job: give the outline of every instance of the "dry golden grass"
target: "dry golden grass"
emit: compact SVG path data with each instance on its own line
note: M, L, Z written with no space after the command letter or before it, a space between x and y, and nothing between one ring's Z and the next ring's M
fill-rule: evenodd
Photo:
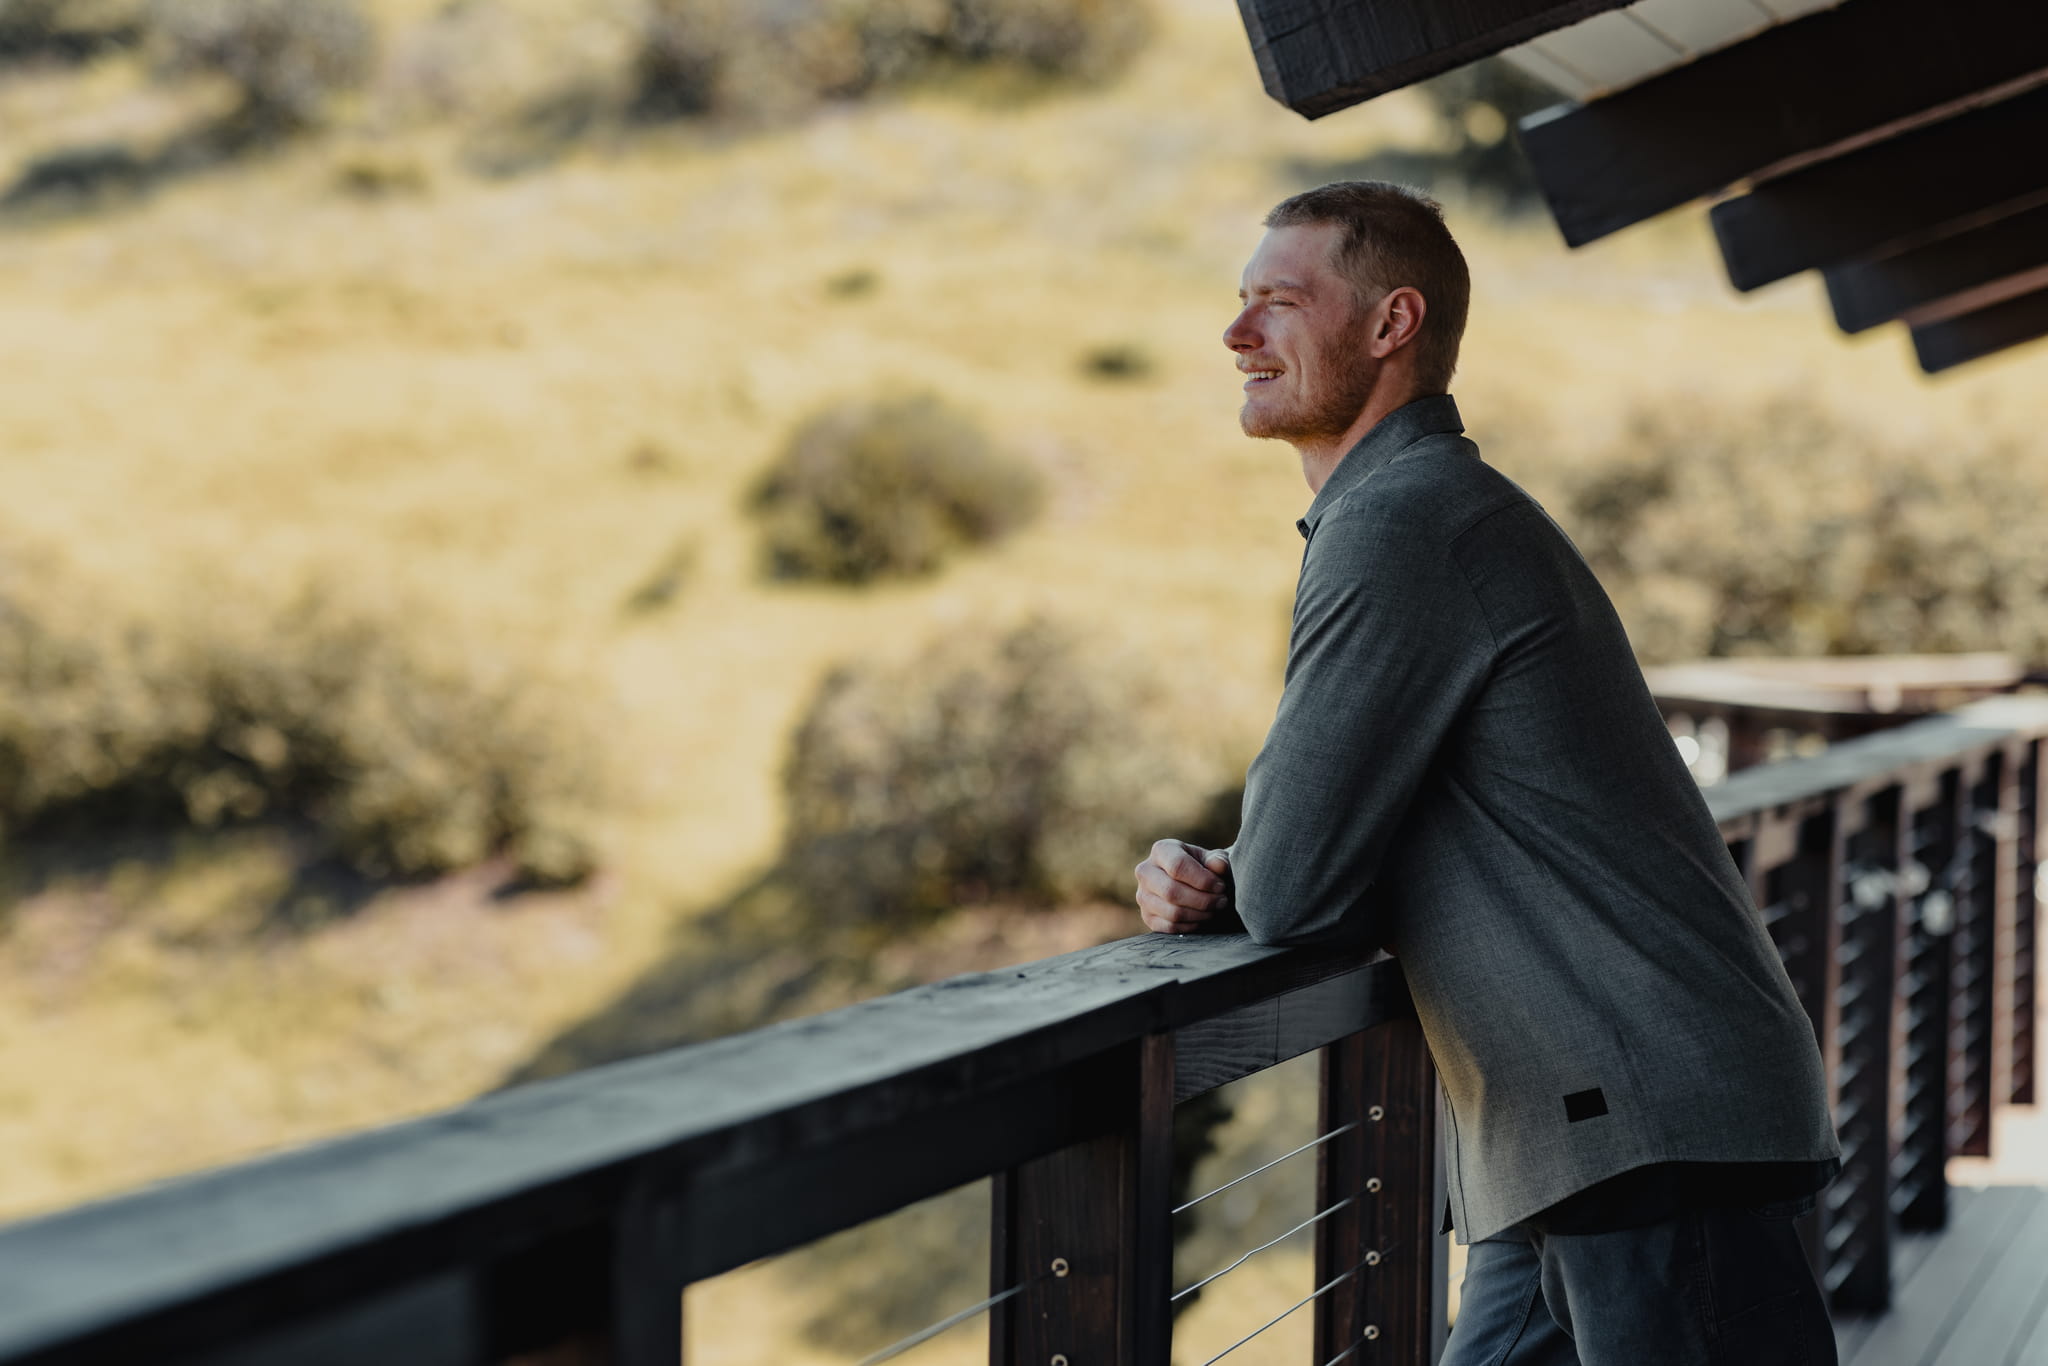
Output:
M1116 631L1184 695L1191 739L1224 761L1248 755L1271 711L1305 494L1288 451L1237 436L1233 377L1218 341L1260 213L1289 188L1288 159L1337 162L1415 132L1422 112L1404 95L1309 126L1266 101L1229 8L1180 0L1152 50L1117 87L1003 108L929 92L738 140L680 131L579 154L542 175L491 183L459 169L455 134L429 125L380 137L362 126L243 169L175 186L136 211L0 234L0 552L63 555L147 601L204 590L222 566L275 583L339 569L368 602L424 594L480 638L578 678L631 780L602 827L606 872L590 890L492 903L478 882L391 892L317 927L181 948L187 923L217 923L287 875L287 854L268 835L215 842L51 886L0 915L0 1213L19 1214L313 1136L450 1105L494 1084L545 1039L603 1004L663 951L676 927L762 866L778 839L777 768L793 714L829 663L982 618L1042 610ZM1604 441L1624 395L1679 389L1737 405L1794 386L1912 441L1963 428L2038 429L2044 414L2038 355L2010 355L1935 385L1918 379L1897 336L1841 342L1809 281L1734 299L1693 213L1568 256L1546 226L1502 227L1454 210L1474 266L1477 301L1459 393L1475 434L1503 466ZM961 402L1046 472L1055 494L1039 524L933 580L856 592L763 583L738 499L799 419L822 401L912 383ZM0 97L9 157L83 134L168 126L166 98L112 65L81 78L91 98L42 79ZM685 542L691 570L671 607L628 618L621 603ZM1150 380L1108 385L1081 374L1085 351L1125 342L1155 357ZM368 199L342 187L366 157L423 186ZM852 269L876 273L874 292L841 298L825 282Z

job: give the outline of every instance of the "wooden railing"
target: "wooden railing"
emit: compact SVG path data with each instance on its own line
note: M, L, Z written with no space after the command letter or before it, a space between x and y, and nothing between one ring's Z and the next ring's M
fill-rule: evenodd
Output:
M1893 1230L1942 1228L1947 1214L1946 1157L1990 1154L1992 1108L2034 1101L2037 861L2043 777L2041 744L2048 704L2034 696L1997 699L1836 746L1811 759L1749 768L1707 794L1817 1032L1829 1077L1845 1168L1808 1224L1808 1248L1837 1312L1879 1313L1889 1306Z
M989 1355L997 1366L1164 1365L1172 1334L1171 1135L1174 1104L1311 1050L1322 1050L1315 1236L1314 1361L1427 1363L1444 1340L1445 1287L1435 1081L1396 963L1355 952L1264 949L1239 936L1140 937L1012 969L963 977L831 1013L502 1093L443 1114L160 1186L0 1230L0 1362L679 1362L685 1286L987 1175L994 1177ZM2034 1096L2034 879L2048 704L2014 698L1848 743L1815 758L1749 770L1709 796L1807 1007L1829 1065L1847 1169L1809 1225L1809 1247L1839 1309L1876 1310L1887 1302L1891 1229L1938 1226L1945 1210L1944 1156L1987 1149L1992 1106Z

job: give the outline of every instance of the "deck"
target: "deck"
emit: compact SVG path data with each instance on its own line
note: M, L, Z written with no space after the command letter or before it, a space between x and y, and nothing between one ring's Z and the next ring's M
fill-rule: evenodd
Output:
M1836 1321L1841 1366L2033 1366L2048 1363L2048 1187L2010 1185L1952 1188L1949 1225L1943 1232L1903 1236L1893 1248L1894 1302L1891 1313L1878 1317L1846 1317Z

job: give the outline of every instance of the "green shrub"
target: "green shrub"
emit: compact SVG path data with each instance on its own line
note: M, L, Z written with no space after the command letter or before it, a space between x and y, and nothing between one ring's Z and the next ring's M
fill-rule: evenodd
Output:
M638 39L634 56L632 113L644 118L683 117L721 112L731 97L725 84L730 65L740 47L759 39L738 17L738 12L720 0L647 0L638 14Z
M148 15L161 66L168 74L206 74L226 79L240 91L244 121L278 130L298 129L316 122L332 96L361 85L371 72L375 53L375 31L355 0L154 0Z
M2006 649L2033 660L2048 658L2048 547L2022 511L2038 505L2048 478L2048 461L2025 449L1989 441L1921 452L1878 437L1803 397L1787 396L1744 410L1695 400L1645 400L1632 411L1616 444L1567 478L1550 501L1616 600L1640 655L1647 661L1730 654L1846 654Z
M921 79L942 68L1009 67L1056 79L1090 81L1113 75L1141 48L1152 28L1144 0L798 0L771 6L740 0L639 0L631 107L641 117L775 114L821 99L851 97Z
M975 422L929 395L871 402L846 401L828 408L804 424L751 496L752 510L762 523L766 567L774 576L862 583L879 576L929 574L957 550L1000 537L1036 514L1041 486L1034 470L997 451Z
M1079 369L1088 378L1105 381L1138 381L1152 378L1157 367L1150 352L1138 343L1122 342L1102 345L1088 349L1080 358Z
M85 62L109 50L128 46L139 39L141 0L0 0L0 64L21 61Z
M1062 628L1039 619L1005 631L981 626L941 638L905 663L844 666L825 679L798 726L784 775L788 827L782 870L807 913L837 925L901 927L961 904L998 899L1031 902L1130 895L1131 869L1154 839L1187 826L1208 794L1205 750L1193 735L1178 730L1141 669L1123 666Z
M276 816L311 821L337 854L371 876L416 876L443 872L507 852L536 881L572 881L588 868L589 853L572 822L593 790L582 745L562 713L517 672L446 648L446 632L420 620L384 619L313 592L275 608L212 601L168 619L127 619L90 591L46 582L33 596L13 590L0 603L0 835L93 831L142 822L216 827Z
M968 62L1009 62L1047 74L1088 79L1101 77L1120 69L1142 45L1150 30L1147 9L1131 0L951 0L940 42L945 55Z

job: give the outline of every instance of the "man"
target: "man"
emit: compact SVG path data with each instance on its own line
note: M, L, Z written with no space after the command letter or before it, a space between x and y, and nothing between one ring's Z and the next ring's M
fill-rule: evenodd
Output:
M1384 943L1401 961L1446 1094L1449 1214L1471 1255L1446 1363L1463 1366L1696 1366L1834 1362L1833 1331L1791 1222L1840 1167L1815 1037L1716 827L1662 723L1610 603L1570 541L1522 490L1482 462L1448 393L1470 296L1466 265L1434 202L1397 186L1365 181L1326 186L1282 202L1243 275L1242 310L1223 336L1245 377L1244 432L1293 444L1314 499L1298 525L1305 540L1282 702L1247 779L1240 837L1226 850L1163 839L1137 869L1139 911L1151 930L1184 934L1235 915L1262 944Z

